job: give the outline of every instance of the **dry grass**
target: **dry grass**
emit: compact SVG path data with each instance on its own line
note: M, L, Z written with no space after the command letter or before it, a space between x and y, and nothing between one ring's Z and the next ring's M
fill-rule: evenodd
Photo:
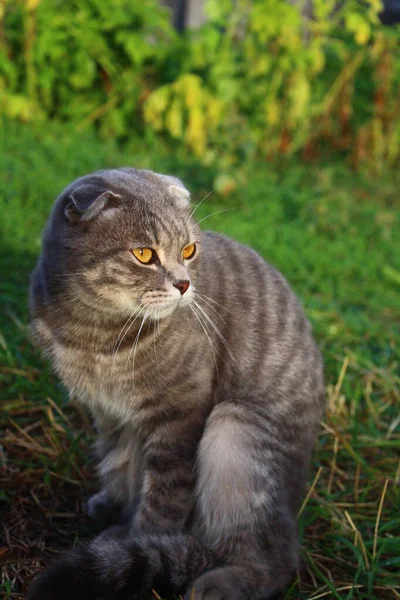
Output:
M0 543L0 557L2 569L2 581L7 583L4 588L12 598L24 598L30 580L51 558L61 550L69 548L80 538L91 534L94 530L84 511L84 499L95 484L92 470L86 459L89 449L86 430L80 417L70 408L64 412L55 410L51 402L38 405L35 401L17 400L3 406L2 463L0 486L2 491Z
M400 446L400 435L395 430L396 423L385 417L398 402L398 392L385 395L374 416L374 422L383 434L379 438L362 435L355 441L347 428L351 420L364 417L356 407L354 416L341 395L339 387L344 378L342 369L337 385L330 388L328 417L322 425L313 474L308 493L299 512L300 526L307 529L303 541L303 566L294 585L282 598L306 598L310 600L321 598L359 598L394 599L400 597L400 582L397 575L400 541L395 536L400 519L396 517L397 497L395 486L399 484L400 472L399 456L390 450ZM2 459L1 485L2 493L2 525L0 533L0 558L2 566L3 588L7 598L24 598L30 579L57 553L94 534L95 529L84 512L85 500L95 488L96 482L90 460L90 431L87 417L70 405L62 409L49 397L40 402L21 397L3 404ZM368 390L387 386L387 374L364 372L363 377ZM33 383L38 372L34 369L12 374ZM345 361L350 374L354 371L350 360Z

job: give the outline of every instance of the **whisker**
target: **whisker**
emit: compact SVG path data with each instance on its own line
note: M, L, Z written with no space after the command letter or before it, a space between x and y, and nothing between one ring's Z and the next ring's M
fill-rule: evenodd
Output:
M117 354L120 347L123 341L134 323L144 311L144 307L139 307L139 313L137 308L128 319L122 328L115 343L114 347L111 372L113 372L114 367ZM127 325L128 326L123 334L119 342L118 341L123 331ZM128 325L129 321L136 315L136 316L130 324Z
M149 316L150 312L150 311L146 310L144 317L140 326L133 345L130 351L128 358L128 363L132 355L132 350L133 352L132 375L133 385L134 383L134 373L135 359L138 345L141 332L148 316Z
M146 319L148 315L148 312L145 308L145 313L144 315L141 323L131 348L130 352L128 356L128 360L130 359L135 348L137 343L138 343L141 331L145 323Z
M217 211L206 216L196 223L198 225L205 220L215 215L225 212L235 210L239 207L231 207L233 208L228 208Z
M158 360L156 348L156 322L154 322L153 329L153 344L155 359L155 363L157 366L158 368ZM157 322L158 320L159 309L155 308L155 318ZM159 329L158 332L159 334Z
M130 315L125 323L121 329L118 336L114 346L114 350L125 328L131 320L135 315L136 314L142 310L142 307L138 306L140 307L135 308L131 315Z
M197 295L199 300L207 304L217 315L220 320L226 325L226 321L223 318L220 313L212 304L195 292L195 295Z
M217 375L219 375L214 346L205 326L202 321L199 314L197 312L194 307L190 303L189 307L192 311L198 321L204 332L209 342L211 349L216 369Z
M235 357L232 352L225 338L220 331L208 314L196 301L192 301L201 312L214 330L220 339L230 356L234 362L237 362Z
M215 300L208 296L204 294L199 292L196 289L195 294L213 303L217 306L221 308L227 312L233 315L234 313L223 305L215 301Z
M214 187L210 192L205 195L202 199L195 207L190 214L187 220L187 223L192 218L194 214L203 202L204 201L215 191Z

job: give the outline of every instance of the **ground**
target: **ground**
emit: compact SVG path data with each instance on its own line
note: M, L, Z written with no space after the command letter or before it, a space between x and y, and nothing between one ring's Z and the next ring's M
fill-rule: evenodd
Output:
M316 446L307 495L299 515L303 566L292 586L280 597L285 600L350 599L385 600L400 598L400 487L400 400L399 336L400 327L399 173L355 173L341 163L299 163L293 160L280 165L257 164L243 169L243 182L226 196L213 192L195 213L207 228L219 230L253 247L283 272L302 301L313 326L326 366L327 408ZM178 174L192 191L196 203L212 190L214 173L184 158L131 145L123 151L90 135L81 136L58 126L30 128L5 124L5 136L0 140L0 381L1 423L0 559L2 574L0 590L6 599L22 599L32 577L59 551L93 535L95 528L86 516L83 506L97 485L91 451L92 431L89 417L66 402L66 394L49 367L29 342L27 298L29 275L39 251L41 231L55 195L73 178L102 167L133 165Z

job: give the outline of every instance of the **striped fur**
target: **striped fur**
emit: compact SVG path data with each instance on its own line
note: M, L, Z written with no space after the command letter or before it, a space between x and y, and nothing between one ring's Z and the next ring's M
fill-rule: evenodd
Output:
M108 530L88 546L71 553L39 577L31 590L30 600L136 598L153 587L185 593L194 600L250 600L270 597L287 583L298 565L296 515L303 493L311 452L323 406L323 382L321 360L303 311L284 278L252 250L218 234L201 232L193 217L183 185L174 178L136 169L117 169L86 176L73 183L58 197L45 231L43 249L31 282L32 332L71 394L91 410L98 432L99 473L103 490L89 502L89 513L105 522L117 519L124 525ZM159 261L149 265L139 264L130 250L136 246L156 249ZM181 259L182 248L194 242L198 249L191 260ZM184 296L173 285L181 280L191 282Z

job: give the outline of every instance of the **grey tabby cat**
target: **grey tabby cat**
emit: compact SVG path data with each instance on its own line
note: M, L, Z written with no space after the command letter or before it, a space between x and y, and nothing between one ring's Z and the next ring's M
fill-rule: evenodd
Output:
M71 395L79 399L92 413L98 429L99 472L103 490L88 503L93 516L113 515L117 523L87 545L70 552L39 576L32 586L29 600L117 600L141 598L153 588L160 594L181 593L192 600L246 600L271 597L289 581L298 566L299 547L296 520L323 405L323 381L321 360L303 311L284 278L252 250L219 234L200 231L189 206L189 193L178 179L143 170L125 168L103 171L80 178L65 189L57 199L45 231L43 249L32 278L30 302L34 340L43 348Z

